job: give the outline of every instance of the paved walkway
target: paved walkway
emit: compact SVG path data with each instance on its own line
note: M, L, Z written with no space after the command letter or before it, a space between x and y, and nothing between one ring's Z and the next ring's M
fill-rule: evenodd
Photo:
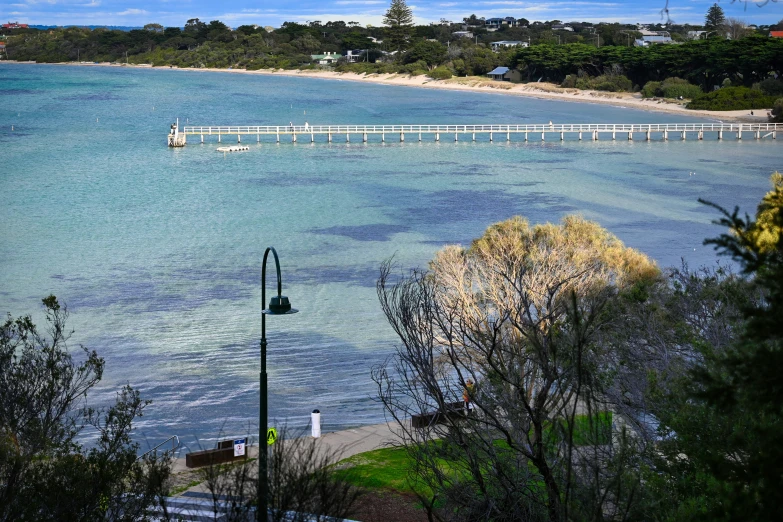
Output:
M323 433L317 442L318 447L332 453L337 453L341 459L347 458L354 455L388 446L397 439L393 431L397 423L389 423L366 426L330 433ZM191 471L185 464L186 460L184 456L174 460L172 473L180 473ZM248 447L248 456L253 458L258 456L258 446ZM189 490L200 491L200 486L195 486Z

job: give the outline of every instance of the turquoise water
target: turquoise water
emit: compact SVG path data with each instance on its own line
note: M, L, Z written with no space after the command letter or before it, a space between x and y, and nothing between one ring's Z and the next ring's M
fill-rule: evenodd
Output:
M39 310L39 299L52 292L68 304L76 342L98 350L107 360L106 376L91 404L109 400L118 386L129 381L154 402L139 424L138 438L156 442L174 433L187 438L253 432L257 423L260 320L260 264L265 247L275 245L282 264L284 291L300 314L268 318L270 415L279 424L306 426L311 409L320 408L326 431L382 421L383 411L375 401L369 369L391 355L395 340L380 311L374 287L380 263L393 255L401 267L423 266L444 243L467 243L492 223L520 213L534 222L555 221L568 213L580 213L601 223L627 243L655 258L661 265L714 263L715 255L701 241L722 231L709 223L717 214L696 201L700 197L751 211L768 187L768 174L781 167L781 140L630 142L469 142L349 143L250 144L249 152L224 155L212 143L171 150L164 145L169 126L175 119L197 125L318 124L629 123L685 122L697 119L606 106L528 99L494 94L441 91L324 80L181 71L1 64L0 79L0 311L18 315Z

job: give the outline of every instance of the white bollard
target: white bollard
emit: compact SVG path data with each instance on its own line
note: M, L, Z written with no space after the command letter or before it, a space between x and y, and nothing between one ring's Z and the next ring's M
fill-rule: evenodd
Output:
M320 412L318 409L314 409L311 415L312 433L312 438L319 438L321 435Z

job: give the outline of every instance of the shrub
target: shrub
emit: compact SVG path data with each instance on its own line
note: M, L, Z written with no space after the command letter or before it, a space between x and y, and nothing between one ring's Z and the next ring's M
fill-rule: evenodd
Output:
M649 81L642 90L642 95L646 98L657 97L672 98L676 99L682 97L682 98L693 99L704 93L698 86L690 84L687 80L675 77L665 79L663 82Z
M576 88L577 76L572 74L568 74L565 78L561 84L561 87L566 88Z
M771 96L783 96L783 80L778 80L771 78L769 78L756 84L754 84L753 88L756 89L756 88L765 94Z
M597 77L591 80L592 89L603 91L618 92L625 92L632 91L633 87L633 83L630 79L623 75L605 74Z
M723 111L734 110L743 110L762 109L772 107L775 102L775 97L764 95L761 91L755 90L745 87L726 87L710 93L702 94L692 100L686 107L690 109Z
M661 95L666 98L680 98L692 99L700 96L703 92L700 87L691 84L686 80L676 77L666 79L662 82L660 87Z
M653 81L648 81L644 86L641 91L644 98L650 98L659 96L659 91L661 86L661 82Z
M783 123L783 98L778 98L775 102L772 109L771 113L770 122Z
M438 80L442 80L449 79L453 76L451 70L444 66L440 66L429 72L428 76L434 79Z

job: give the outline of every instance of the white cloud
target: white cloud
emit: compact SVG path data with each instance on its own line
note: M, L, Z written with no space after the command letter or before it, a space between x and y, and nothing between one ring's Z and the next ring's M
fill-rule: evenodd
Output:
M136 15L144 15L148 14L148 11L140 9L125 9L127 10L117 13L117 14L121 16Z

